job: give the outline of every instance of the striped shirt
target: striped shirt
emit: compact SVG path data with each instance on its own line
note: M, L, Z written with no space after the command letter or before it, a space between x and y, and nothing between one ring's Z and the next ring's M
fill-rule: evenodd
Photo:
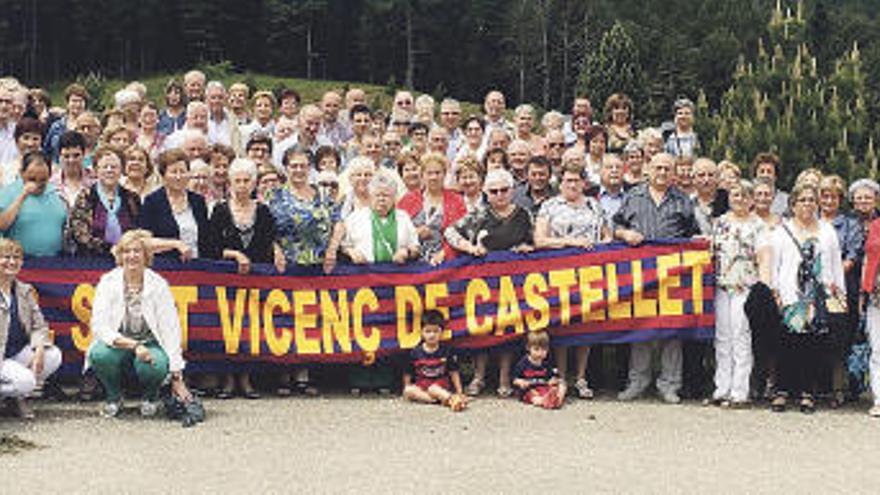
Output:
M644 236L645 240L651 240L671 238L686 238L699 234L699 229L695 218L693 202L679 190L673 187L669 188L659 205L653 200L648 189L648 184L642 184L628 191L620 208L613 218L615 229L628 229L637 231Z

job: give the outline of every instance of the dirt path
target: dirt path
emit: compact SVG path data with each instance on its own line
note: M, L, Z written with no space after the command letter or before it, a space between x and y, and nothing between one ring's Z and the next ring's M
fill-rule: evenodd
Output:
M779 415L760 409L729 411L692 405L670 406L651 401L624 404L612 401L572 402L560 411L540 411L511 401L483 398L463 414L452 414L438 407L409 405L397 399L332 397L317 399L267 399L259 401L207 401L209 421L189 430L164 420L141 420L133 408L120 420L104 420L96 416L97 404L41 405L36 422L26 425L0 417L0 434L13 434L40 447L13 455L0 455L0 493L414 493L657 493L877 493L880 480L880 422L866 417L863 408L821 412L809 417L793 411Z

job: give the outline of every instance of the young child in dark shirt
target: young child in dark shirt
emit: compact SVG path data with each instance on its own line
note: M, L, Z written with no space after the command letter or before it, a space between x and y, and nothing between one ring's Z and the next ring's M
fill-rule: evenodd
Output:
M523 401L529 404L550 409L556 409L561 407L564 401L565 393L565 383L560 380L556 369L552 367L548 358L549 350L549 335L545 332L528 332L526 343L527 352L513 368L513 385L520 394Z
M410 351L407 369L403 375L403 397L411 401L425 403L439 403L456 411L462 410L466 404L465 397L462 393L462 387L457 357L453 349L441 344L440 340L446 320L442 313L436 310L427 310L421 317L421 342Z

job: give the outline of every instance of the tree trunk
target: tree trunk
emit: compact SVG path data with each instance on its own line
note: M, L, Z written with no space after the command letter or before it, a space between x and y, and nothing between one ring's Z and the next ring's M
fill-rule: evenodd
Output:
M549 18L549 0L544 0L540 1L541 15L542 54L543 76L542 99L542 104L545 109L549 107L550 87L550 74L549 51L548 16Z
M307 45L306 49L307 53L306 55L307 63L307 79L312 80L312 24L310 19L307 25Z
M564 105L567 100L566 89L568 84L569 72L569 35L568 4L567 0L562 1L561 16L562 22L560 27L562 40L562 62L560 82L560 95L559 106Z
M411 4L409 0L404 0L405 24L406 46L406 61L405 84L405 88L413 88L415 63L415 51L413 45L413 24Z

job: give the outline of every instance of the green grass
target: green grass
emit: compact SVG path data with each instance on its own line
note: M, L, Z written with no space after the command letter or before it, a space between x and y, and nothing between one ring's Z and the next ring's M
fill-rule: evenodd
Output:
M283 87L295 89L301 95L303 104L318 102L325 91L337 90L342 93L352 87L362 88L367 94L367 103L374 109L390 109L394 88L348 81L314 80L282 77L265 74L245 73L234 73L224 63L201 67L210 80L220 80L227 88L235 82L243 82L249 86L252 94L258 90L274 91ZM161 73L127 80L115 79L104 79L99 76L90 75L78 79L85 84L91 93L100 93L100 108L113 108L113 94L131 81L137 80L145 84L148 91L148 99L156 103L160 108L164 106L164 88L169 79L174 77L182 81L184 72L178 73ZM43 87L51 94L53 106L64 106L64 88L75 80L63 80L51 83ZM463 116L480 110L478 105L462 101ZM439 118L439 101L437 114Z

